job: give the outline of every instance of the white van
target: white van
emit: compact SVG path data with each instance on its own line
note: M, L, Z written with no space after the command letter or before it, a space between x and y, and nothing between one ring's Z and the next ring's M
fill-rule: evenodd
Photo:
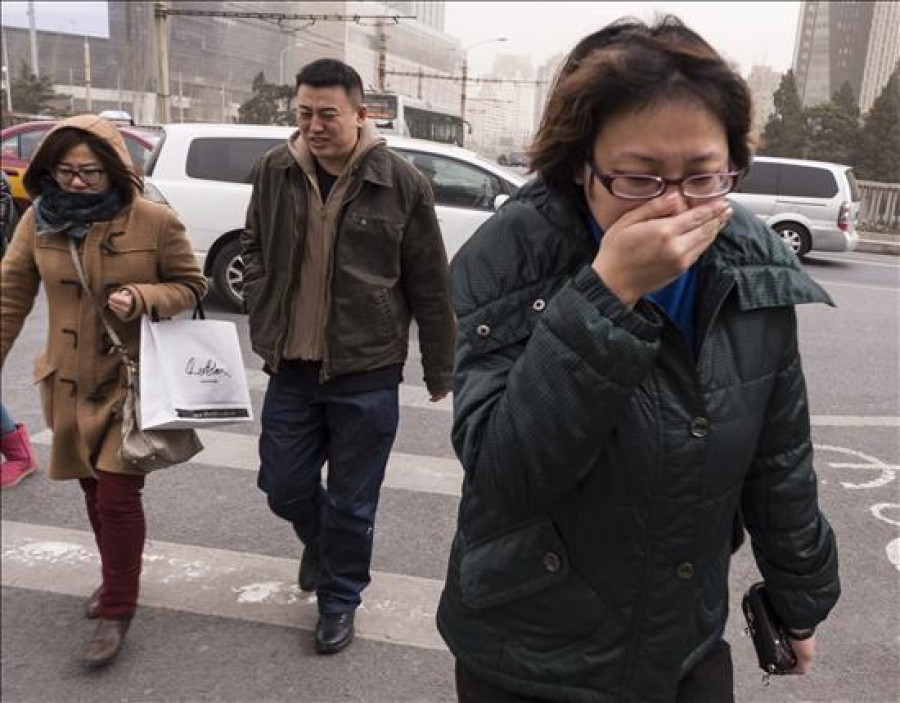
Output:
M812 250L827 251L852 251L859 241L856 226L860 205L860 192L851 167L835 163L757 156L729 198L747 207L777 232L798 256L803 257Z
M203 269L221 296L234 307L241 307L243 275L239 240L251 194L250 176L253 166L264 153L286 141L295 127L194 123L163 125L163 137L147 165L145 197L166 203L179 214ZM435 208L449 259L487 218L525 182L526 178L462 148L428 141L404 138L387 135L387 144L420 170L430 181L435 198Z

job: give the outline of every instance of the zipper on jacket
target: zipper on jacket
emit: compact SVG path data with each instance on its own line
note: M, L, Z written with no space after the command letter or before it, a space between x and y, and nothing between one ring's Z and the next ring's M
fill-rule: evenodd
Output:
M333 297L331 291L337 257L339 239L343 222L346 214L346 210L350 203L358 196L364 184L360 181L351 185L357 186L354 191L344 199L335 222L335 230L332 248L331 265L328 272L326 283L327 302L323 330L323 358L319 376L320 384L328 381L331 377L331 364L328 340L328 327L331 317Z

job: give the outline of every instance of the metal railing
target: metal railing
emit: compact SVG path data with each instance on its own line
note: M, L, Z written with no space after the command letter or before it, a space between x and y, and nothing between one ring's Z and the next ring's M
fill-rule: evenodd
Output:
M861 203L858 221L860 230L865 231L894 232L900 234L900 183L884 183L869 181L858 181L861 195Z

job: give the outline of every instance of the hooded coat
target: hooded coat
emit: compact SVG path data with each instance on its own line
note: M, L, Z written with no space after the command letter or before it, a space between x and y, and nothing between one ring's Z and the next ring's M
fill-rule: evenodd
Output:
M121 422L116 414L125 396L120 358L114 351L96 308L82 290L65 233L37 235L33 207L21 219L2 264L0 352L3 364L34 303L40 284L44 286L48 307L48 325L45 349L34 362L34 381L39 388L44 418L53 435L48 475L53 479L92 478L95 469L116 473L136 473L120 460ZM169 207L150 202L136 193L133 202L119 211L110 221L93 223L84 239L78 243L81 260L94 299L103 305L111 292L123 287L132 291L136 306L125 322L106 308L104 316L122 340L132 358L139 357L140 317L154 308L160 317L169 317L192 307L206 294L207 286L181 222ZM92 115L82 115L62 121L49 134L65 128L83 129L108 142L129 169L132 162L121 134L111 122Z
M437 618L439 629L456 658L479 678L528 697L581 703L674 702L679 680L721 639L728 613L728 569L742 515L775 610L789 628L805 629L825 619L840 594L835 536L818 506L806 392L798 349L795 304L832 301L803 271L795 255L751 213L734 203L734 216L699 260L696 316L700 347L695 355L682 331L653 303L643 300L631 311L608 290L590 265L598 250L576 203L534 180L487 222L459 252L452 266L453 297L459 321L454 390L453 442L465 471L459 521Z

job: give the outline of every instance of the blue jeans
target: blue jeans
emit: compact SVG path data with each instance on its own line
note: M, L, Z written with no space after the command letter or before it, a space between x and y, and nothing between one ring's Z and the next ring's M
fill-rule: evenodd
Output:
M2 423L0 423L0 433L5 435L15 430L16 426L14 421L3 404L0 402L0 411L2 411Z
M259 447L261 463L258 485L266 494L272 511L292 524L297 535L307 548L319 550L317 593L320 614L353 612L361 602L360 594L370 581L374 520L386 466L396 433L399 417L398 387L355 393L325 393L317 386L313 364L286 363L270 378L263 406ZM322 466L328 460L327 487L322 485Z

